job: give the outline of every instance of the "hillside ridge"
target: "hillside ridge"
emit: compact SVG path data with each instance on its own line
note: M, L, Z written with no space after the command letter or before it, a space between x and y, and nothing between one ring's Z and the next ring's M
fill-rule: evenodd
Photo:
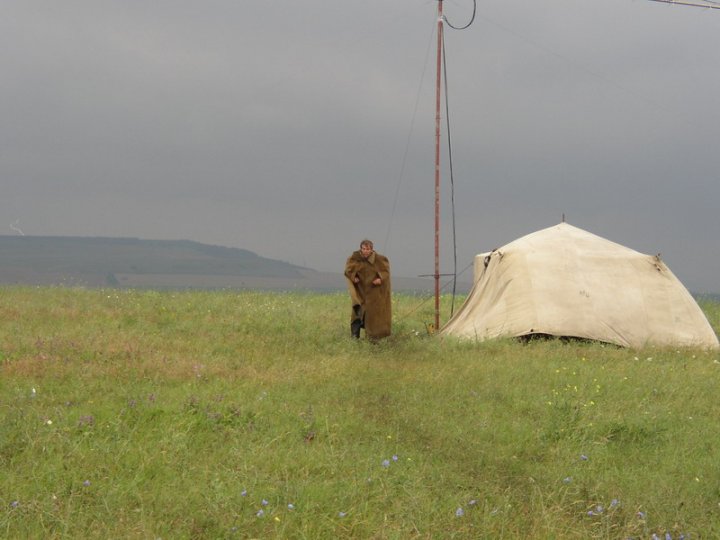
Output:
M187 285L192 287L198 276L236 276L274 278L299 278L311 270L282 261L266 258L248 250L207 244L186 240L150 240L131 238L53 236L0 236L0 283L51 284L123 285L122 279L135 283L142 283L141 276L153 277L156 282L158 276L188 276Z
M346 282L341 272L342 260L338 272L324 272L261 256L249 250L208 244L187 240L157 240L121 237L25 236L0 235L0 285L46 285L159 289L214 289L237 288L246 289L336 291L346 289ZM429 291L432 287L432 279L393 277L393 289L409 291Z

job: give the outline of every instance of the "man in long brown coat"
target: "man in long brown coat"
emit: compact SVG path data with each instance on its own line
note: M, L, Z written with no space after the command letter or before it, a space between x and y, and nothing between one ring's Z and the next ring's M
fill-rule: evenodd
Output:
M351 333L353 337L360 338L360 328L365 328L366 336L371 339L378 339L389 336L391 332L391 290L390 267L388 258L374 251L373 244L370 240L363 240L360 245L360 250L354 252L347 260L344 274L347 280L352 303L351 324Z

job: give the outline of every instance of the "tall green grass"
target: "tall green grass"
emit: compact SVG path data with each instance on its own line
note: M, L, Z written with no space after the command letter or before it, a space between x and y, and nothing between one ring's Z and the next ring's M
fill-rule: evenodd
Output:
M350 339L348 301L343 294L232 292L153 292L48 288L3 288L0 297L0 538L649 538L653 537L720 538L720 419L717 398L720 354L699 350L651 349L636 351L593 343L551 341L470 343L427 336L424 323L433 319L431 303L418 297L398 295L394 298L394 336L377 344ZM717 333L720 326L720 304L708 301L701 304Z

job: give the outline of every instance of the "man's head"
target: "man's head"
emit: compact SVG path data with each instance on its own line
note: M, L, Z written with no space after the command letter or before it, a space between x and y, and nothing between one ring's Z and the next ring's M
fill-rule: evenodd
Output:
M360 250L361 254L364 258L368 258L373 252L373 242L369 240L366 239L360 242Z

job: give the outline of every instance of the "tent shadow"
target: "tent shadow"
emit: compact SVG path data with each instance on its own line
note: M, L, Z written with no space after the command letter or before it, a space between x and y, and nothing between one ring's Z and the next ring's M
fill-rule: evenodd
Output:
M540 333L533 333L515 337L515 340L525 345L537 342L542 342L557 341L563 344L570 345L590 345L597 344L614 348L615 349L622 349L623 347L619 345L602 341L573 336L557 336L552 334Z

